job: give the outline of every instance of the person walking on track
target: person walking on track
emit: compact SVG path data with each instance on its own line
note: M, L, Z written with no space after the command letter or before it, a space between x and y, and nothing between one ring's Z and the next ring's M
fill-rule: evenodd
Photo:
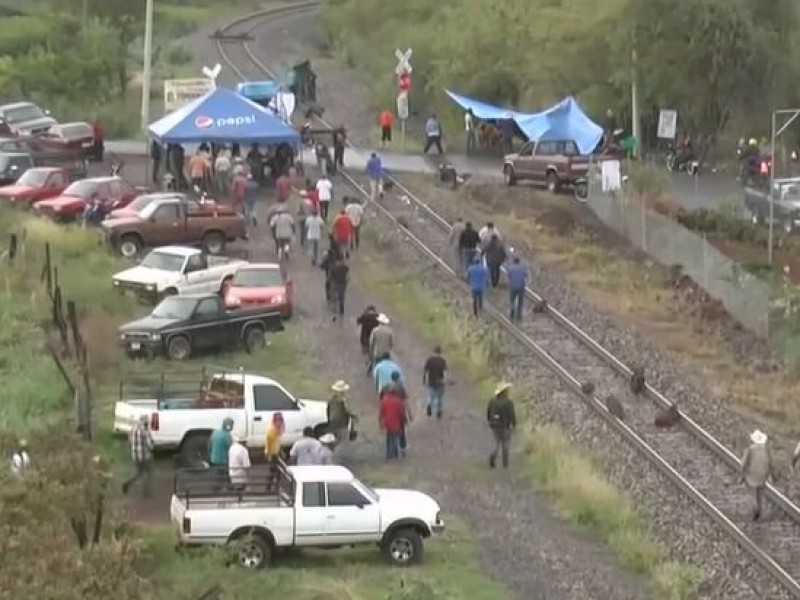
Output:
M487 269L479 258L474 258L467 270L467 277L471 292L474 317L478 317L483 310L484 300L489 274Z
M344 168L345 147L346 135L343 127L341 127L334 132L333 137L334 165L338 172Z
M509 464L510 445L512 433L516 426L516 418L514 405L508 394L511 384L507 383L501 383L496 388L494 394L487 407L487 419L493 440L493 449L490 454L489 463L491 468L495 468L498 454L501 454L503 467L507 468Z
M333 321L337 317L344 317L346 291L349 278L349 268L343 257L339 256L334 262L330 269L331 303L334 314Z
M742 461L742 479L746 486L753 491L753 521L759 520L763 512L765 486L769 480L775 481L773 461L767 435L756 429L751 435L751 443L745 452Z
M459 247L460 236L465 229L465 221L459 216L452 224L448 242L454 249L456 261L458 262L461 272L465 272L466 265L463 261L463 257Z
M318 195L321 216L326 222L328 217L330 206L333 199L333 185L327 174L321 175L316 184L316 188Z
M378 325L371 331L369 341L369 357L370 359L367 370L367 375L371 374L380 357L388 354L390 355L394 348L394 336L388 316L381 312L377 317Z
M349 258L350 248L352 240L353 230L353 224L345 209L342 209L333 221L331 229L334 240L339 247L340 252L345 258Z
M506 261L507 255L503 243L497 235L493 234L484 252L485 261L489 272L491 285L495 289L499 284L500 276L502 264Z
M374 201L378 198L383 198L384 191L383 187L384 171L382 162L379 156L373 152L368 160L366 164L366 172L368 176L370 184L370 200Z
M436 115L432 114L428 119L425 126L426 141L423 152L426 155L432 146L435 146L439 155L443 155L442 140L442 129L441 124Z
M379 314L373 305L369 305L356 320L357 325L359 328L359 339L362 353L369 363L370 351L370 337L372 332L378 325L378 318Z
M319 259L319 251L322 234L326 224L316 209L312 209L311 214L305 218L305 236L308 242L308 248L311 258L311 262L312 266L316 266Z
M380 401L378 422L381 429L385 432L386 460L397 460L400 456L400 439L406 418L406 406L395 390L393 390L384 395Z
M142 415L137 423L131 431L129 440L130 444L131 457L134 463L136 470L134 476L122 483L122 490L125 495L129 490L137 481L142 480L142 492L145 497L150 496L152 478L154 442L148 424L148 419L147 415Z
M392 131L394 119L393 113L389 109L384 109L379 116L379 122L381 130L381 147L385 148L387 144L390 144L392 140Z
M523 304L526 289L529 279L529 275L527 267L523 264L518 256L514 256L511 264L507 269L507 276L509 288L510 300L510 320L513 322L520 322L522 318Z
M360 241L360 232L365 210L357 198L349 197L345 206L345 211L351 222L352 226L351 244L349 249L354 250L359 249Z
M480 242L479 233L473 227L472 222L466 222L463 230L460 234L458 240L458 248L461 258L461 263L463 267L462 273L466 273L466 270L471 263Z
M426 387L427 391L426 404L426 413L429 418L435 412L437 419L441 419L443 412L443 401L445 390L445 384L447 368L447 363L443 356L441 347L437 345L433 350L433 353L426 361L423 368L423 383Z

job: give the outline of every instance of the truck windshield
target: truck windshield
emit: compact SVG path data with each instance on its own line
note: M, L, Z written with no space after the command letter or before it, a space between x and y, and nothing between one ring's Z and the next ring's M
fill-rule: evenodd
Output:
M34 104L28 104L13 109L7 110L5 114L5 119L9 124L13 124L42 118L45 116L42 110Z
M171 296L163 300L153 311L151 315L155 319L185 320L190 318L194 310L197 303L196 299L177 296Z
M249 288L254 287L278 287L283 285L283 280L279 268L271 269L262 268L256 269L241 269L236 272L232 281L232 286Z
M185 257L180 255L171 254L163 251L152 251L141 261L140 265L144 267L166 271L175 272L180 272L184 266Z

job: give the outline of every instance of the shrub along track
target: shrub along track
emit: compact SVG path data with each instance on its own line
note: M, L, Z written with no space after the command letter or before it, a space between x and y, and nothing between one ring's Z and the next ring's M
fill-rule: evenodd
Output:
M774 509L771 518L755 525L750 523L750 496L739 481L740 460L682 410L680 423L671 429L659 430L652 425L656 411L672 406L671 401L647 384L642 395L633 394L630 385L633 370L606 350L575 324L530 289L525 293L529 301L544 307L543 312L534 314L529 311L520 325L506 319L505 307L499 310L492 299L485 309L492 319L539 361L559 377L564 384L697 506L771 577L780 589L780 596L800 598L800 509L774 487L768 486L768 498ZM397 180L392 180L398 193L396 198L372 204L376 210L403 231L404 238L455 284L463 287L462 278L454 271L455 257L448 239L450 224ZM233 22L224 30L227 35L251 32L267 21L284 16L313 11L318 3L308 2L247 15ZM276 78L275 74L253 53L245 40L235 46L220 40L218 46L221 57L238 76L247 79L241 68L242 60L232 58L232 50L269 77ZM615 395L624 408L624 418L620 419L610 413L598 392ZM357 192L367 197L364 182L346 171L343 176ZM769 597L777 597L777 589Z

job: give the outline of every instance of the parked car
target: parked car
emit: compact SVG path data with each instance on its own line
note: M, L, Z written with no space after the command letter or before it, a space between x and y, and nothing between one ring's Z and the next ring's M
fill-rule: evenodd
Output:
M586 178L591 157L581 155L574 141L542 141L526 143L519 152L504 156L503 173L506 185L513 185L519 181L528 180L538 184L544 184L550 192L556 193L564 187L572 187L578 179Z
M61 195L34 204L35 210L40 214L51 218L59 222L71 222L82 216L87 204L98 200L106 211L129 204L140 192L140 188L136 188L121 178L104 176L79 180L67 187Z
M252 263L238 267L231 280L224 290L224 297L226 306L231 309L243 307L262 306L269 306L280 311L283 318L287 319L291 317L293 304L293 284L286 271L277 263Z
M164 355L173 360L186 360L199 351L243 348L251 353L262 349L266 346L265 333L284 330L280 312L270 308L258 308L228 312L218 294L169 295L159 303L149 315L119 327L120 343L130 357Z
M37 167L29 169L13 184L0 187L0 200L6 201L16 204L29 206L36 202L58 196L70 185L71 181L69 172L65 169L48 167Z
M221 545L235 543L235 555L243 567L254 569L266 567L277 552L289 548L334 548L359 545L376 545L390 564L403 567L418 563L423 559L424 539L443 532L445 527L439 503L425 493L406 489L373 488L357 479L346 467L336 465L316 466L280 466L277 485L271 486L265 466L246 468L243 478L247 485L243 488L219 485L220 475L216 469L201 471L194 469L178 471L170 508L171 519L183 545Z
M34 163L32 158L29 154L20 152L0 152L0 185L4 186L12 184L18 181L21 176L28 170L34 167Z
M774 180L772 199L774 224L787 234L794 234L800 231L800 178L781 178ZM755 224L768 224L770 215L770 202L769 181L761 186L748 185L744 189L744 203L746 211L751 221Z
M57 121L49 115L48 111L43 110L38 106L29 102L18 102L15 103L0 105L0 118L6 122L13 133L18 134L35 134L44 132L57 123Z
M215 373L209 377L205 370L198 376L179 374L160 374L134 384L121 380L119 399L115 405L113 431L118 435L127 435L135 424L143 417L147 417L155 448L164 451L177 451L183 464L193 465L206 456L209 438L213 430L218 429L226 417L233 419L236 431L246 432L251 448L262 448L266 430L275 412L282 412L286 428L280 442L287 448L301 438L304 427L312 427L317 435L327 431L327 402L296 398L279 382L271 378L238 370Z
M68 152L85 159L97 160L93 127L90 123L82 122L73 122L62 124L56 124L38 135L39 140L45 147L64 152Z
M138 265L112 276L113 286L119 291L152 301L169 295L193 293L223 293L227 283L231 281L238 269L248 264L246 261L210 255L197 248L177 246L165 246L150 251Z
M228 242L247 238L246 220L231 207L214 203L199 203L196 208L188 203L175 200L167 202L154 202L140 210L135 216L120 218L108 219L102 223L106 243L126 257L135 257L145 248L175 244L202 245L207 253L217 255L223 252Z

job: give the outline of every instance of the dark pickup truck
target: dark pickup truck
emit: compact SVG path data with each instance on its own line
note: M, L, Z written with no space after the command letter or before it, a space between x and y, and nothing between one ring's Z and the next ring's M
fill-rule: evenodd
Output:
M504 156L503 172L504 180L507 185L513 185L522 180L528 180L540 185L544 184L550 192L556 193L565 187L571 187L582 178L586 177L591 157L581 155L574 141L553 141L527 142L518 153L511 154Z
M227 311L218 294L169 296L156 306L150 315L119 327L119 342L129 357L165 355L172 360L186 360L196 352L244 347L247 352L252 353L265 348L265 333L284 330L280 310L268 309L252 309Z
M794 234L800 232L800 178L787 178L785 179L775 179L772 199L774 203L773 210L774 224L782 229L787 234ZM769 224L770 200L769 185L768 181L764 186L745 186L744 191L744 204L748 215L754 224Z

